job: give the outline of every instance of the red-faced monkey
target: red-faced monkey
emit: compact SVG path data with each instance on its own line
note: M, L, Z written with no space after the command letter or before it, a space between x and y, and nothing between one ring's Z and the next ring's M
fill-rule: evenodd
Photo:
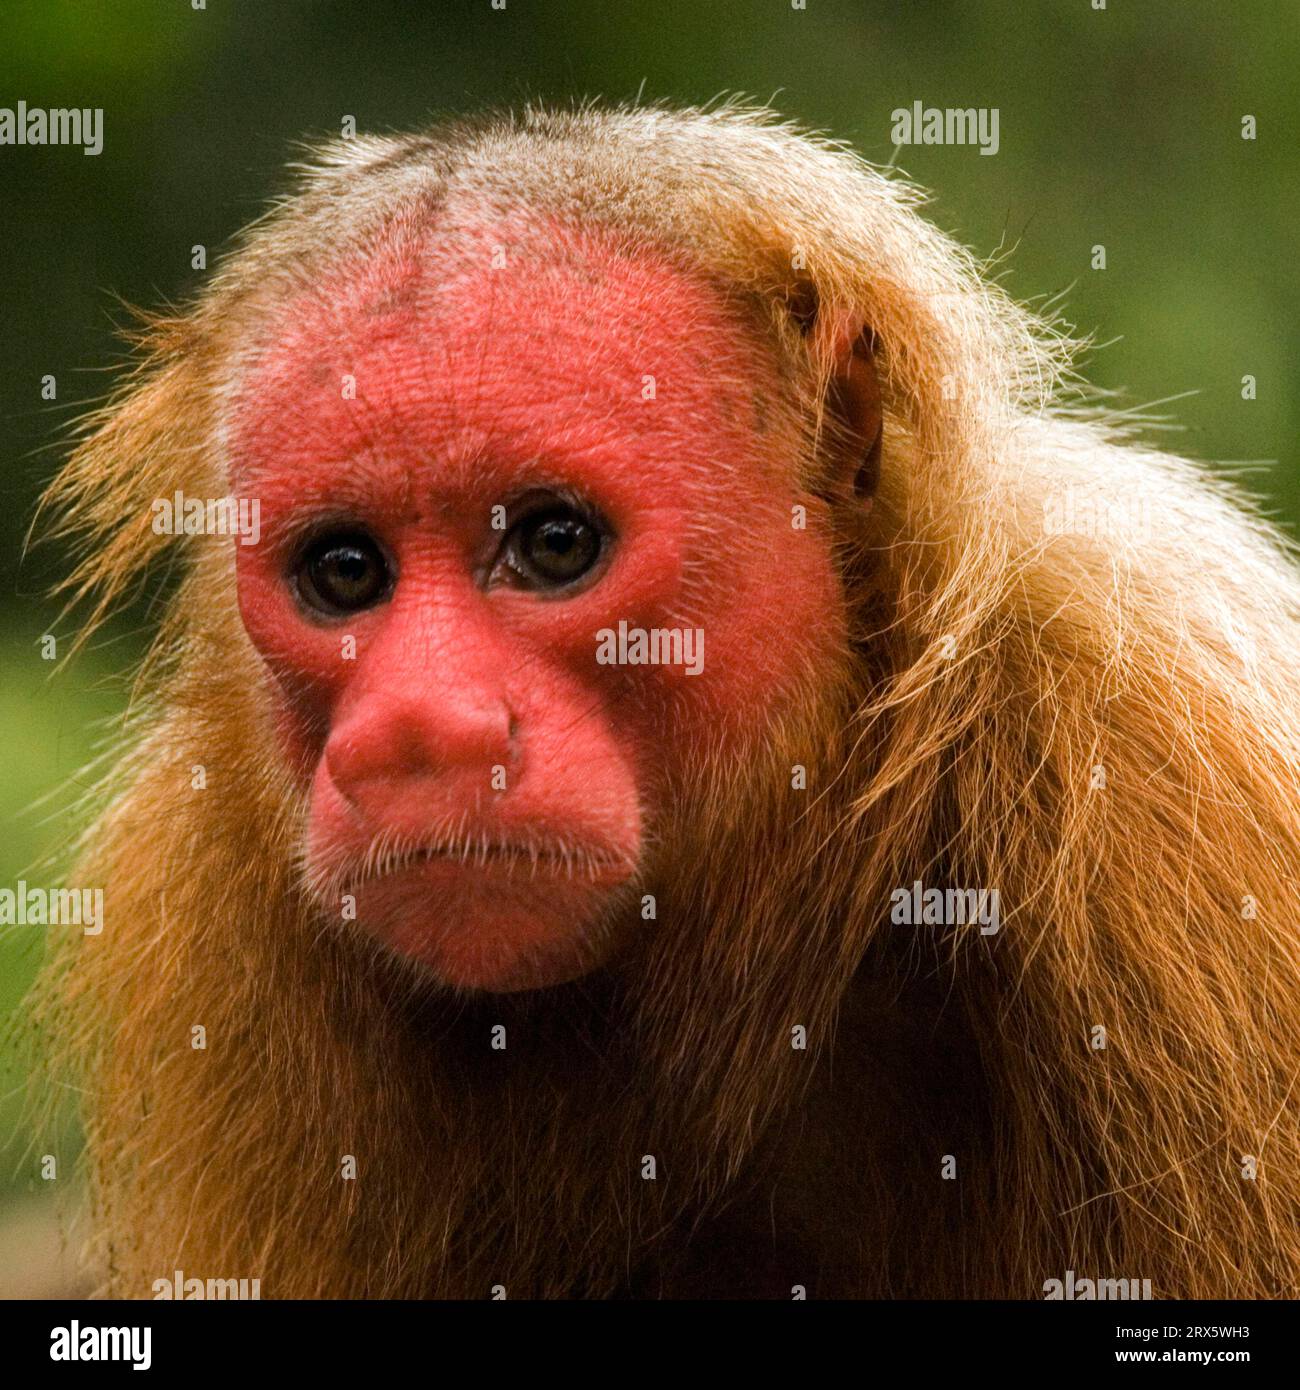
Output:
M153 320L140 370L94 423L51 495L88 549L74 585L103 611L166 555L182 575L142 682L136 725L79 872L105 891L104 930L67 947L46 983L86 1095L98 1262L113 1293L141 1297L171 1273L260 1279L264 1297L1040 1296L1066 1277L1149 1279L1153 1296L1295 1296L1300 1265L1300 584L1276 536L1190 463L1145 449L1071 385L1067 344L981 276L969 256L918 216L912 190L758 112L635 110L508 116L328 146L186 312Z

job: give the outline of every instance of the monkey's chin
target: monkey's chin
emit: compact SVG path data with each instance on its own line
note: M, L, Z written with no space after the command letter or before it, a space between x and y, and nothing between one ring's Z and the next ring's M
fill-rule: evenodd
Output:
M577 978L601 966L613 950L615 906L622 897L619 881L578 880L561 875L434 861L366 881L354 889L358 925L394 954L447 985L469 991L508 993L545 988Z

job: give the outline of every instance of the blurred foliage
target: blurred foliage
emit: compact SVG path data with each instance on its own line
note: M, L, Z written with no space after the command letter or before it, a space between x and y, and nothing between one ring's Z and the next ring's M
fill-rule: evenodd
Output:
M67 559L49 546L18 563L36 495L55 465L68 422L106 390L123 350L114 330L127 320L122 305L181 301L203 284L189 264L195 242L215 251L283 185L282 166L301 138L335 133L349 113L363 131L413 127L442 112L579 96L700 101L739 91L845 140L881 165L892 160L891 110L912 105L999 108L1001 150L989 159L972 147L911 147L898 152L899 168L937 193L930 215L998 265L1009 291L1026 301L1062 300L1070 320L1101 344L1087 371L1131 404L1159 403L1186 428L1164 444L1203 459L1274 461L1247 476L1284 522L1300 519L1296 395L1287 364L1299 360L1295 218L1300 39L1294 0L1106 0L917 0L680 0L511 0L499 11L487 0L208 0L200 11L188 0L5 0L0 11L0 105L103 107L104 152L91 159L74 148L0 147L0 258L5 332L0 337L0 481L2 741L0 884L9 884L66 842L68 797L91 746L90 721L119 707L121 695L100 680L137 644L101 647L59 675L40 659L35 639L57 623L46 589ZM38 944L20 933L0 943L0 1011L10 1012L31 977ZM0 1179L32 1186L31 1167L11 1144ZM16 1123L12 1082L0 1101L0 1147ZM40 401L43 374L58 378L57 404ZM1259 400L1241 401L1240 377L1257 377ZM1089 269L1093 244L1107 246L1108 269ZM1257 117L1258 139L1241 139L1242 115Z

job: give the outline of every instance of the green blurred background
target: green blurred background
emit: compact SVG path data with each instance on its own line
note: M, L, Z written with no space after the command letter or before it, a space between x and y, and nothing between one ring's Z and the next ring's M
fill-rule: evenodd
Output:
M891 162L891 111L912 105L999 108L1001 151L990 159L971 147L912 146L898 152L898 167L936 193L930 216L984 255L1011 252L1001 271L1009 291L1025 301L1063 300L1067 318L1099 343L1087 374L1131 404L1157 403L1184 427L1164 445L1206 460L1255 461L1246 478L1285 526L1300 520L1296 392L1285 364L1299 362L1296 246L1300 33L1296 0L1097 0L806 0L605 0L439 0L429 4L391 0L193 0L4 0L0 10L0 106L103 107L104 151L0 146L0 389L3 584L0 593L0 885L58 882L78 820L72 806L92 751L113 738L127 670L150 627L145 603L122 615L77 662L54 673L36 643L45 632L74 635L46 594L67 560L53 545L22 555L36 496L56 465L69 423L108 387L127 305L179 300L203 285L189 265L195 242L215 253L283 182L279 171L301 137L337 133L348 114L363 132L415 126L442 112L577 96L702 100L742 92L848 141L872 161ZM75 1142L22 1118L27 1083L10 1035L0 1056L0 1294L66 1286L46 1205L35 1156L56 1150L66 1179ZM35 931L0 937L0 1017L12 1018L40 957ZM1091 247L1106 246L1108 269L1090 269ZM57 378L57 402L42 402L40 380ZM1244 374L1257 378L1258 400L1240 399ZM1240 138L1243 115L1258 121L1255 141Z

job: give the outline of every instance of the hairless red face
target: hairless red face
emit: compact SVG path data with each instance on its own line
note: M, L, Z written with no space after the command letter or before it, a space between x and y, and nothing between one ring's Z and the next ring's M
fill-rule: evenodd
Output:
M700 276L598 234L487 225L451 236L397 229L360 262L338 266L279 313L236 393L228 433L234 493L261 502L262 543L236 547L241 615L275 683L285 741L310 793L304 848L307 886L321 914L356 920L391 949L460 987L509 990L553 984L594 967L640 919L640 893L653 891L655 833L672 820L672 789L712 754L760 737L775 707L840 633L838 592L820 512L796 491L791 462L796 446L771 353L742 313ZM794 503L810 504L807 530L791 525Z

